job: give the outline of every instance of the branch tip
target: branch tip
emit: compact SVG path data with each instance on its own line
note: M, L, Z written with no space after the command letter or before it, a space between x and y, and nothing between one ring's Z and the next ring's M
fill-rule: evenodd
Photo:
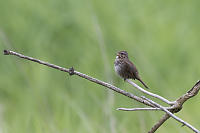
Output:
M200 85L200 81L199 79L196 83L187 93L190 93L193 89L197 88L199 91Z
M9 55L9 51L7 50L2 51L4 52L4 55Z

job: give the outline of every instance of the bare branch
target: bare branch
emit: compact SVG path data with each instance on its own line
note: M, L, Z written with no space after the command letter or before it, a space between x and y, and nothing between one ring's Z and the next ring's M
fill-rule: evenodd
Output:
M152 133L156 131L165 121L171 117L172 117L176 120L185 125L197 133L200 133L198 130L186 122L174 115L173 113L177 113L178 112L182 109L182 105L189 99L198 94L200 87L200 81L199 81L194 85L192 89L191 89L185 94L179 98L175 101L172 102L158 95L147 91L140 87L136 84L133 82L129 80L125 80L129 83L144 93L157 98L166 103L172 106L168 107L164 107L151 100L144 97L140 97L136 96L133 94L125 91L117 87L110 84L97 79L87 75L74 70L73 67L69 69L68 69L46 62L27 56L23 55L13 51L5 50L4 51L4 55L14 55L21 58L35 62L36 62L40 64L45 65L52 68L57 69L61 71L69 73L69 75L76 75L95 83L103 86L108 88L109 89L135 100L139 102L149 106L153 108L134 108L130 109L124 108L118 108L118 110L129 111L133 111L152 110L161 110L167 113L159 120L159 122L154 125L149 133Z
M194 132L199 133L200 133L200 131L198 130L194 127L188 123L184 121L178 117L176 116L172 113L157 103L143 96L141 97L143 98L150 102L151 103L165 112L170 116L176 120L184 125L185 125L189 128L193 130Z
M142 92L153 97L157 98L166 103L170 105L174 105L175 103L176 102L171 102L164 98L156 94L150 92L142 88L130 80L128 79L126 79L127 82Z
M33 58L28 56L23 55L13 51L5 50L4 51L4 55L14 55L21 58L35 62L36 62L40 64L45 65L49 67L57 69L61 71L69 73L71 75L77 75L92 82L93 82L106 87L125 96L126 96L139 102L149 106L152 107L154 107L154 105L145 100L144 99L133 94L120 89L120 88L117 87L110 84L97 79L82 73L77 71L73 71L75 70L71 68L72 69L68 69L52 64L51 64L47 62L42 61L38 59Z

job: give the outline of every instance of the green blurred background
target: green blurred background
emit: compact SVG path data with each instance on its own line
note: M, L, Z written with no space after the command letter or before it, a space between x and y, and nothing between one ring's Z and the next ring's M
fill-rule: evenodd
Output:
M143 94L135 90L116 75L113 68L113 64L115 57L115 53L120 50L127 50L132 61L136 64L142 78L150 87L152 92L159 94L170 100L174 100L191 88L200 77L200 64L199 60L200 40L200 18L199 14L200 10L200 0L184 0L180 1L170 0L166 1L154 0L32 0L0 0L0 50L9 49L55 64L68 68L73 66L76 70L110 83L139 96ZM0 132L3 133L145 133L158 121L163 114L162 112L129 112L115 111L119 107L144 107L144 105L138 103L117 93L109 91L103 87L76 76L71 77L67 74L29 61L22 60L12 56L4 56L2 51L0 58L1 62L0 69ZM196 96L184 104L184 109L177 115L200 130L200 119L199 115L200 105L200 97ZM192 131L185 127L174 120L170 119L158 130L158 133L188 133Z

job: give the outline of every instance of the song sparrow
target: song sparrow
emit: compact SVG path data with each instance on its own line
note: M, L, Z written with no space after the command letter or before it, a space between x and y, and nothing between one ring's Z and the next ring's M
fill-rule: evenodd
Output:
M116 72L119 76L125 80L128 79L134 79L134 80L136 79L140 81L146 88L148 88L146 84L142 81L136 68L134 64L130 61L128 57L128 53L125 51L119 51L117 54L114 64L114 67Z

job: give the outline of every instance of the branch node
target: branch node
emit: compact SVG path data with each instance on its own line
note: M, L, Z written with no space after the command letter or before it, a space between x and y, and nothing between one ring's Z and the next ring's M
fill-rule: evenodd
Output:
M183 123L181 127L184 127L186 125L184 124Z
M74 68L72 66L69 70L69 74L70 76L74 75Z
M174 113L178 113L180 110L181 112L182 106L178 106L178 107L173 108L175 109L170 110L170 112Z
M4 55L9 55L9 51L7 50L2 51L4 52Z

